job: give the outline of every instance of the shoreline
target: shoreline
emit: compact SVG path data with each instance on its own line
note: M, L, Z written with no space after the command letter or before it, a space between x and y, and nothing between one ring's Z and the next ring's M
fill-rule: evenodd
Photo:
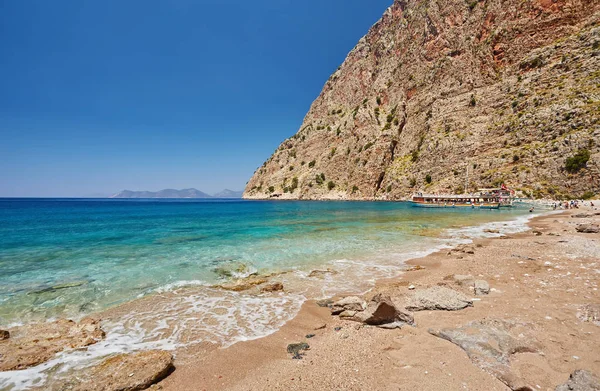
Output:
M405 327L400 330L384 330L372 327L362 327L356 322L342 320L331 315L328 308L319 307L314 299L306 301L296 316L274 333L252 341L240 342L223 349L216 349L201 357L177 367L175 372L155 387L166 390L219 389L243 390L250 389L325 389L335 385L341 389L363 389L368 386L378 389L437 389L432 387L448 387L445 379L414 383L419 376L411 370L419 365L425 366L430 356L417 358L418 365L410 364L399 367L406 369L405 383L397 383L395 388L383 382L377 369L368 369L358 363L369 350L378 355L368 354L368 359L390 361L390 354L396 351L393 345L413 336L420 342L398 348L414 354L426 346L453 358L452 370L468 383L467 389L509 389L506 385L471 363L463 351L456 346L426 333L421 324L449 322L456 326L475 312L482 313L487 317L494 316L493 305L485 307L488 300L498 301L509 292L496 286L506 285L507 281L490 282L492 289L490 296L476 301L473 308L455 312L426 311L415 315L416 327ZM409 285L415 285L417 289L442 283L446 285L444 278L451 272L462 272L465 267L457 266L456 261L476 257L480 249L494 250L497 245L515 241L527 242L531 245L540 238L534 231L559 230L553 220L570 221L574 211L564 211L534 217L528 221L529 231L498 238L476 238L472 242L476 249L475 255L451 255L453 250L443 249L423 257L409 260L405 264L418 267L395 278L378 280L375 287L364 296L382 293L392 294L407 290ZM564 363L564 370L560 371L539 364L539 358L527 357L526 366L540 366L543 377L535 371L525 372L524 378L533 377L541 389L550 389L566 380L575 367L585 367L595 373L600 373L600 360L594 356L593 349L583 350L575 361ZM337 364L330 363L340 361L353 361L358 373L367 372L366 376L346 373L347 378L332 376L337 381L333 384L320 370L313 374L317 367L323 366L334 374ZM287 343L308 341L312 345L303 360L291 360L285 349ZM591 340L600 347L600 327L585 324L587 332L592 334ZM600 297L595 286L591 302L600 305ZM360 338L365 338L369 342L358 355L356 346L362 346ZM310 333L318 334L309 340L304 337ZM383 368L388 367L390 362L378 362ZM355 347L344 346L350 341L354 341ZM498 307L505 308L508 303L498 303ZM459 389L456 384L452 384L449 389ZM330 351L332 344L337 352ZM343 327L335 332L334 327ZM598 276L593 283L597 286Z
M162 345L178 354L174 362L176 369L171 375L154 387L161 389L174 390L196 389L199 380L198 376L202 376L202 384L207 383L206 375L215 372L232 372L228 362L245 356L244 361L232 366L248 368L242 377L227 375L227 381L223 382L221 377L215 382L208 381L211 386L205 389L262 389L260 388L245 388L237 384L258 377L251 372L273 365L280 365L290 359L285 350L285 342L308 341L301 335L331 333L333 327L342 327L345 331L326 336L330 340L341 335L343 340L351 337L347 333L362 333L363 328L354 322L344 321L331 316L329 309L317 306L315 299L306 299L292 317L265 335L234 342L225 346L209 341L201 341L182 347ZM358 296L369 297L379 293L392 295L399 290L407 290L409 285L414 285L418 289L433 285L447 285L440 274L444 269L453 269L444 264L443 258L451 256L457 247L471 245L480 248L487 247L495 241L525 237L531 239L531 229L544 221L560 216L569 216L573 214L568 211L549 211L541 215L524 214L512 220L491 222L478 225L447 229L450 235L439 238L447 241L454 240L453 246L446 244L427 252L425 256L413 257L402 261L406 270L396 273L394 277L377 278L373 286ZM132 320L124 317L129 306L138 312L144 301L152 303L156 297L166 295L178 295L177 291L156 293L144 297L92 315L93 319L98 317L116 322L127 322ZM512 225L518 226L517 233L500 234L497 230L484 229L486 226L499 227ZM116 342L107 338L88 349L111 349L110 344ZM369 333L383 338L387 331L369 328ZM210 361L209 369L198 371L199 367L205 368L207 361ZM334 297L344 297L343 288ZM355 291L346 291L346 294L358 295ZM317 327L323 324L328 324L325 329ZM473 236L475 230L479 233L481 237ZM283 389L293 389L288 383ZM126 338L117 342L128 343ZM151 348L160 350L160 345ZM522 232L523 225L528 228ZM262 301L265 297L256 297ZM458 256L461 260L465 256Z

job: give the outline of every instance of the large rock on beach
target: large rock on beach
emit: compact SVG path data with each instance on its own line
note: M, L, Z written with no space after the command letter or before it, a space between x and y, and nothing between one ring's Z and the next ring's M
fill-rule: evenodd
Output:
M597 224L579 224L576 228L577 232L584 233L600 233L600 226Z
M430 288L422 290L418 290L408 296L406 300L406 309L410 311L439 310L453 311L460 310L473 305L473 301L462 293L445 287L435 286Z
M11 329L10 338L3 340L0 344L0 371L20 370L37 365L49 360L57 353L65 349L74 349L89 346L104 338L105 334L96 319L87 318L77 323L71 320L62 319L52 322L33 324Z
M518 377L510 367L511 356L518 353L537 353L539 348L535 340L530 334L530 327L526 324L503 320L482 320L472 322L462 327L454 329L428 330L431 334L449 341L457 345L463 349L474 364L496 377L513 390L535 390L526 381Z
M10 338L10 332L7 330L0 330L0 341L5 340L9 338Z
M268 279L258 276L249 276L249 277L236 280L228 283L216 285L214 287L226 290L239 292L249 290L257 286L268 282Z
M349 296L337 301L332 304L331 311L332 315L338 315L346 311L361 311L365 310L366 306L366 302L362 299L358 297L354 296Z
M556 387L555 391L600 391L600 383L599 379L589 372L585 370L575 370L570 376L566 383Z
M154 350L128 354L120 354L106 359L97 365L74 373L69 379L46 386L44 390L57 391L132 391L143 390L163 379L174 370L173 358L170 352Z
M378 294L372 298L365 311L359 312L354 315L354 320L357 320L369 325L373 325L388 328L399 328L406 324L414 325L414 317L409 313L396 306L389 296Z

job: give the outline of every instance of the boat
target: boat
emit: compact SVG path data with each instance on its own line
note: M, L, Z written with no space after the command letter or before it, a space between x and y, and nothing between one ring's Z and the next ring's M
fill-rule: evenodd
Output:
M413 206L429 208L456 208L465 207L475 209L499 209L501 205L501 198L494 194L488 193L455 195L445 194L431 194L415 193L411 199Z
M478 193L474 194L463 194L459 195L447 194L429 194L417 193L413 195L412 202L414 206L430 208L446 208L465 207L483 209L498 209L502 207L512 207L513 205L515 191L507 188L503 183L500 188L492 188L478 189ZM467 182L464 184L467 189L468 179L468 170L467 173Z

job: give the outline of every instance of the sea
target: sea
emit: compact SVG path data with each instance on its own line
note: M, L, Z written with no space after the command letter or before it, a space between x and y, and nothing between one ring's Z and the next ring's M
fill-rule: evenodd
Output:
M18 390L41 384L49 374L89 365L111 354L148 349L164 349L174 351L198 343L212 343L225 347L237 342L258 338L274 332L297 313L305 300L330 297L342 293L364 293L374 286L375 280L399 276L406 268L404 261L480 237L489 237L526 230L526 222L534 215L525 208L485 210L465 208L431 209L415 207L406 202L295 201L251 201L236 199L76 199L0 198L0 329L63 318L78 320L86 316L113 313L101 322L107 336L105 340L84 350L65 351L48 363L22 371L0 372L0 390ZM250 275L269 276L270 280L284 283L284 291L272 293L226 291L218 286Z

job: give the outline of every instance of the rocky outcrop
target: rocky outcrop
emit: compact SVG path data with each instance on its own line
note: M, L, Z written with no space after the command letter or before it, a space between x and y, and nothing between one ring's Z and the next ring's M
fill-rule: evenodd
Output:
M600 391L600 381L591 373L587 371L583 370L577 370L571 374L569 380L564 384L557 387L554 391Z
M406 309L410 311L438 310L453 311L460 310L473 305L473 301L463 294L454 290L444 287L437 286L422 290L418 290L408 296L406 304Z
M600 192L600 120L598 114L600 90L600 33L599 20L600 0L496 0L476 1L454 0L395 0L392 5L349 54L341 66L333 73L312 105L297 133L282 143L268 160L254 174L243 193L245 198L310 199L399 199L419 190L427 192L458 192L463 190L468 169L470 190L504 183L532 196L577 196Z
M502 320L484 320L472 322L458 329L446 329L437 331L429 330L431 334L449 341L461 347L467 354L473 363L496 377L513 390L525 391L526 390L535 390L511 370L510 363L511 356L518 353L534 353L538 351L538 347L526 324Z
M134 391L146 389L169 375L174 369L172 355L168 352L155 350L128 354L120 354L106 359L96 366L79 371L65 381L55 383L44 387L44 390L55 391Z
M96 319L87 318L77 323L71 320L62 319L51 322L28 325L11 329L10 338L0 341L0 371L19 370L34 366L49 360L57 353L67 349L74 349L89 346L104 338L105 334Z
M351 296L340 300L334 303L331 309L332 315L338 315L343 319L361 322L365 324L386 328L399 328L407 324L414 325L414 317L409 313L396 306L389 296L385 296L381 294L377 294L367 303L363 300L357 297Z

